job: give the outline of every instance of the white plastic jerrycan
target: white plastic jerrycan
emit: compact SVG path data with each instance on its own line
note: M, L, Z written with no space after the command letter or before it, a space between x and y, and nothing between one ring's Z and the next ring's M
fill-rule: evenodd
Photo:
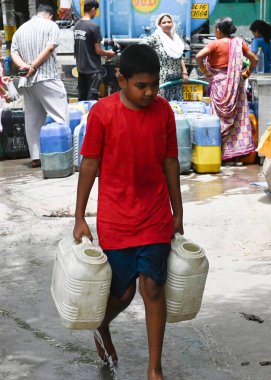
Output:
M181 234L176 233L171 245L171 251L168 259L167 280L165 285L165 289L167 308L167 322L171 323L178 322L195 318L200 309L207 275L208 274L209 264L203 249L191 241L186 239Z
M60 241L54 267L51 287L51 291L53 299L60 316L62 324L67 328L72 329L96 329L102 323L105 313L111 284L112 272L106 256L99 247L93 245L88 238L83 237L82 243L78 244L71 238L67 238Z

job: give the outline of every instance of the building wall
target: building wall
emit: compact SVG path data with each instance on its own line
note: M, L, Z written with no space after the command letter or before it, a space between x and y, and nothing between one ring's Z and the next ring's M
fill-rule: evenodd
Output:
M212 33L215 20L221 17L228 16L232 18L234 23L237 27L237 34L241 34L245 37L252 38L252 35L249 29L250 24L257 19L264 19L264 9L262 6L262 15L261 12L260 1L250 2L235 2L235 0L229 0L226 2L222 0L224 2L218 2L215 9L210 18L210 33ZM271 0L266 0L266 17L265 21L271 23Z

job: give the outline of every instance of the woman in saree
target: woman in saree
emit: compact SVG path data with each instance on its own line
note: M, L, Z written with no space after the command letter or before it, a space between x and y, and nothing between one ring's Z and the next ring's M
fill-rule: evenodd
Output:
M211 42L199 52L196 57L197 63L201 71L210 83L209 89L210 93L211 114L217 115L220 119L222 139L222 161L232 160L236 157L244 156L254 151L253 133L249 118L249 111L245 87L245 81L250 75L255 68L258 60L256 55L252 53L242 38L232 36L237 30L230 17L223 17L215 21L215 32L216 40ZM242 68L244 55L249 61L249 67L244 70Z

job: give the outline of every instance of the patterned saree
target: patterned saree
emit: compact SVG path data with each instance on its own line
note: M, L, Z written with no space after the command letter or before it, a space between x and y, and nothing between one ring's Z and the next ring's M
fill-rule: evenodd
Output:
M235 157L246 155L254 151L254 144L251 124L249 118L247 98L245 88L245 82L241 75L242 71L242 63L243 59L242 42L242 38L233 38L229 40L229 61L227 69L215 69L211 67L207 60L207 69L212 75L210 78L210 88L211 114L215 114L220 118L222 138L222 160L228 160Z

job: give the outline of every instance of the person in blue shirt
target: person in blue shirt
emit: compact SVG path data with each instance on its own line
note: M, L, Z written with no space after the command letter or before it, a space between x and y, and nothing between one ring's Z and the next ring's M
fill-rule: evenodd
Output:
M270 43L271 37L271 25L262 20L256 20L250 25L250 29L254 37L251 44L251 51L257 54L259 46L260 47L261 47L264 54L264 72L267 73L271 73L271 41Z

